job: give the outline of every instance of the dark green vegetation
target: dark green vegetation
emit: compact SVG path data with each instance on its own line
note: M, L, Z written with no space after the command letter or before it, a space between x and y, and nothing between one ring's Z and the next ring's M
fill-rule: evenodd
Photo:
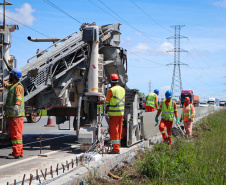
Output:
M173 145L172 149L166 145L162 144L155 146L153 152L145 152L145 156L143 160L137 162L138 171L142 176L150 178L157 184L163 183L166 184L216 184L226 184L226 133L225 135L226 127L226 110L224 110L211 115L199 122L197 126L194 130L194 138L196 139L189 142L185 140L177 142Z
M116 181L97 179L90 184L164 184L182 184L186 185L207 184L221 185L226 184L226 114L226 110L223 110L210 115L199 122L193 130L193 139L188 140L184 139L178 140L170 147L165 144L156 144L151 153L150 151L140 152L136 157L136 159L133 164L128 165L116 171L112 172L122 178Z

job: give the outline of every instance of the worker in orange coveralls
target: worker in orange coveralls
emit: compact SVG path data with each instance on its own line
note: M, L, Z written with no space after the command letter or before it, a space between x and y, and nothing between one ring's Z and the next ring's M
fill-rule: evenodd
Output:
M182 120L183 120L185 128L186 133L186 137L191 137L192 135L192 124L194 119L195 113L195 109L193 105L191 104L190 99L191 98L187 97L185 99L185 103L184 103L182 112L180 122L182 122Z
M158 109L158 98L159 90L157 89L155 89L153 93L148 94L148 96L146 98L146 105L145 103L146 112L154 112L156 108L157 111Z
M155 118L155 120L158 124L158 118L160 114L161 114L161 119L159 127L159 129L162 134L162 135L164 142L168 143L170 147L171 145L172 147L172 133L171 129L173 125L174 117L175 115L176 119L176 122L180 125L179 118L177 110L176 102L171 99L172 97L172 93L169 89L169 91L166 91L165 95L166 99L161 102L160 107ZM167 136L165 132L165 127L166 125L168 137ZM162 115L161 113L162 112Z
M16 68L9 72L9 80L10 84L5 81L4 82L4 87L8 89L9 91L7 97L6 103L4 109L5 107L5 116L8 116L9 126L9 133L11 140L13 148L13 152L6 158L9 159L16 159L23 158L23 143L22 139L23 127L25 113L24 108L24 89L23 85L19 82L19 80L22 76L22 72L18 69Z
M118 75L116 74L111 74L110 78L111 86L112 86L108 91L106 99L106 103L108 108L109 122L109 132L111 141L113 145L113 150L108 154L120 154L120 145L122 130L122 126L124 113L125 101L125 89L118 85L119 79Z

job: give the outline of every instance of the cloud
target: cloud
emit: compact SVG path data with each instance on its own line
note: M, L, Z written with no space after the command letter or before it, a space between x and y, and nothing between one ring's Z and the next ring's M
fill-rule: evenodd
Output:
M205 50L191 49L193 50L189 51L190 55L193 56L208 56L209 54L210 53L206 50Z
M171 87L167 85L168 86L161 86L159 89L159 100L161 98L165 98L165 93L167 90L171 90Z
M132 44L131 43L131 38L129 36L124 39L121 39L121 44L128 45Z
M31 26L35 20L35 17L31 14L36 11L35 10L34 8L33 10L31 5L30 4L26 3L25 3L19 8L15 8L15 12L14 12L7 10L6 11L6 22L7 24L11 23L16 24L19 24L11 19L13 19L23 24ZM1 14L3 11L3 10L1 7L0 10ZM9 17L11 18L8 18Z
M217 6L221 7L226 8L226 0L222 0L224 1L217 1L213 3L216 7Z
M165 42L161 44L155 51L156 54L167 55L167 51L171 50L175 47L169 42Z
M132 52L141 53L149 51L151 51L151 47L147 44L143 43L140 43L136 45L137 46L132 47L130 51Z

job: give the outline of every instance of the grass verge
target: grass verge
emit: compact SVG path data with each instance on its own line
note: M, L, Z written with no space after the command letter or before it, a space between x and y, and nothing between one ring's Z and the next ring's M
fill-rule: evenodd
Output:
M94 178L87 184L165 184L182 184L186 185L203 184L211 184L222 185L226 184L226 133L225 135L226 127L226 110L221 110L223 111L216 112L203 119L197 123L195 128L193 128L193 139L189 140L183 139L175 141L175 142L171 148L165 144L159 144L155 145L153 151L139 152L132 163L126 164L121 168L113 171L111 172L120 177L120 180L114 180L108 177L102 178Z
M189 141L185 140L176 141L172 148L170 148L166 145L162 144L156 145L155 144L153 152L145 152L145 156L144 159L137 162L137 169L140 175L144 177L151 178L154 184L217 184L226 184L226 133L225 135L226 127L226 110L222 110L211 115L200 121L197 125L193 130L194 134L194 139Z

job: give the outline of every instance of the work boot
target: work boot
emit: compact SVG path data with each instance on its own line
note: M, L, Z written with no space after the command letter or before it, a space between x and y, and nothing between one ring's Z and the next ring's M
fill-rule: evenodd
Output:
M10 154L7 155L9 156L13 156L11 152ZM21 158L23 158L23 155L20 155L22 156L18 156Z
M116 152L112 150L112 151L107 154L120 154L120 152Z
M7 159L19 159L23 157L19 156L16 156L10 155L5 158Z

